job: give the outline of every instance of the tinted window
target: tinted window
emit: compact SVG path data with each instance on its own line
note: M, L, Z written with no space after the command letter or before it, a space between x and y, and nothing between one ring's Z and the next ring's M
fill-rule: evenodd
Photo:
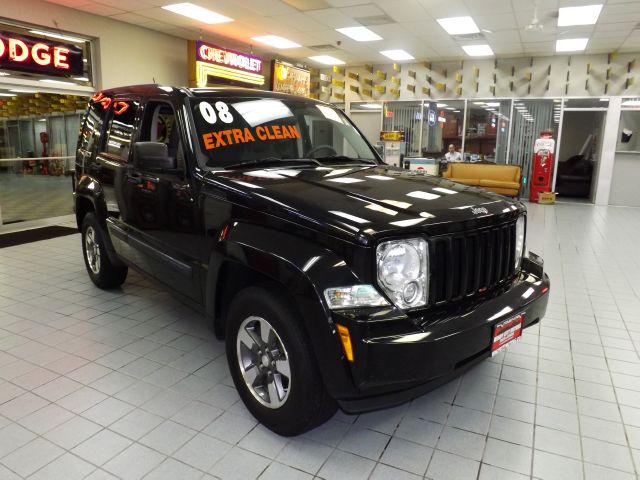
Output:
M111 107L112 114L107 135L104 151L111 154L118 156L124 161L128 159L132 135L134 130L135 120L139 102L128 100L118 100L111 103Z
M296 99L260 98L192 99L192 108L200 149L206 159L206 166L211 168L228 166L234 164L271 157L282 159L314 158L319 159L339 155L373 161L376 155L342 112L330 106Z
M89 151L93 150L95 145L99 143L100 137L102 133L103 126L106 113L104 106L98 102L92 102L89 106L80 130L80 133L78 143L78 148Z

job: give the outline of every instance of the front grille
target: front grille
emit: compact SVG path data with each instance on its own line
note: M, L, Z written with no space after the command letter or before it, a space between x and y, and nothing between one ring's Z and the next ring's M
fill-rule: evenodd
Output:
M471 232L435 238L431 243L431 284L430 304L438 304L459 300L464 297L484 292L499 284L513 275L514 267L516 222Z

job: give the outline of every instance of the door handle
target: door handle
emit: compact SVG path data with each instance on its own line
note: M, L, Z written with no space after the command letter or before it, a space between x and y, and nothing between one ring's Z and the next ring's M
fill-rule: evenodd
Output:
M142 183L142 178L138 175L127 175L126 178L127 182L133 184L138 184Z

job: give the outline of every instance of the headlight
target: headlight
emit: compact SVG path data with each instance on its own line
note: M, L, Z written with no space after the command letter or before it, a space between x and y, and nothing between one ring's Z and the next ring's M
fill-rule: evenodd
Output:
M520 266L524 252L525 246L525 239L526 217L522 214L518 219L516 223L516 229L515 252L515 269L518 270Z
M428 253L426 240L419 238L414 239L398 240L384 242L379 245L376 252L377 268L377 276L379 285L399 308L411 308L426 305L428 296Z
M387 300L371 285L356 285L345 287L329 288L324 291L325 298L330 309L351 308L360 307L384 306L389 304Z

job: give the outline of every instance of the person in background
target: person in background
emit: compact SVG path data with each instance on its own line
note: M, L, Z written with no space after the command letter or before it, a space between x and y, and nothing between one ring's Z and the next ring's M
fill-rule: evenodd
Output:
M461 153L456 151L455 146L454 144L450 144L448 147L448 151L445 155L447 162L462 162L463 160Z

